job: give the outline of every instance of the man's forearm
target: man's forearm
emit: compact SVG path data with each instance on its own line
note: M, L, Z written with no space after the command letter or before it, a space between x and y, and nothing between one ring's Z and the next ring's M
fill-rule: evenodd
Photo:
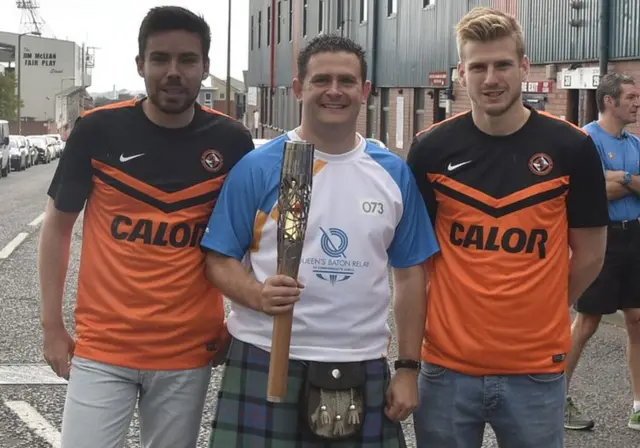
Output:
M638 175L633 175L632 178L631 182L625 186L627 188L629 192L634 194L636 195L640 195L640 176Z
M631 190L621 183L616 181L607 181L606 184L607 200L617 200L634 193Z
M38 261L38 266L41 295L41 324L44 329L55 329L65 325L62 313L62 303L70 253L71 232L63 234L55 231L55 229L45 224L42 229L39 242Z
M579 252L572 252L570 266L569 289L569 306L573 306L580 297L597 277L602 269L604 258L594 252L588 251L584 253Z
M207 277L218 289L223 294L231 300L243 306L257 311L261 311L260 300L260 296L262 288L262 284L254 278L249 275L240 261L214 252L208 252L206 262L206 271Z
M404 269L394 269L394 308L399 358L419 360L420 358L426 315L426 278L424 266L420 265Z

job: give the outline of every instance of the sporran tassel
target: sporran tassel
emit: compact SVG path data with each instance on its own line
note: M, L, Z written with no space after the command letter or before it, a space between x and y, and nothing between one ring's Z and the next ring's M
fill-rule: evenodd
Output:
M354 393L352 388L350 391L351 395L351 399L350 404L348 408L348 413L347 420L348 424L354 426L359 424L360 422L359 416L357 411L356 406L354 403Z
M320 390L320 405L316 413L316 415L319 411L319 425L320 427L328 425L331 423L331 417L328 411L326 404L323 390Z
M340 436L344 434L344 423L341 415L337 414L335 418L334 431L334 435L338 435Z

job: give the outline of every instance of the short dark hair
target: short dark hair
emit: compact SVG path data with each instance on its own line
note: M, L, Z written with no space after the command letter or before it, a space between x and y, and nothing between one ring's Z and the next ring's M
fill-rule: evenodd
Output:
M298 78L303 81L307 74L308 64L312 56L320 53L331 52L344 52L356 55L360 61L362 82L364 83L367 78L367 63L364 49L354 41L348 38L332 34L322 34L312 39L303 50L301 50L297 58Z
M601 114L605 111L605 96L611 96L618 106L622 90L622 84L635 85L635 81L633 77L617 73L608 73L600 79L596 92L596 100L598 109Z
M209 26L203 17L199 16L184 8L175 6L163 6L150 9L141 24L138 37L139 55L142 59L146 50L148 38L153 34L168 31L182 30L200 35L202 47L203 57L205 61L209 60L209 54L211 43L211 32Z

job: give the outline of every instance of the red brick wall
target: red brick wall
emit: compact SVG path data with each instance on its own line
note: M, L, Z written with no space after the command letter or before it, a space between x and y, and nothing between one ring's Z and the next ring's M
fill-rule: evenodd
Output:
M49 133L56 133L55 123L45 122L47 121L23 121L21 127L21 135L26 136L37 135L41 135ZM18 125L17 121L9 122L9 128L12 135L18 135Z
M365 100L364 104L361 105L360 112L357 123L357 132L364 136L366 136L366 127L367 107L367 103Z

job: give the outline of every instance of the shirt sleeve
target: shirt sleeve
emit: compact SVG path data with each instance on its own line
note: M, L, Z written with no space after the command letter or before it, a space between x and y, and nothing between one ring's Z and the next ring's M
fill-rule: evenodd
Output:
M407 163L414 177L420 194L426 206L432 224L435 224L435 221L437 213L437 203L433 187L427 176L428 172L424 160L422 144L417 136L412 143L407 158Z
M394 238L388 250L389 259L393 268L405 268L417 265L425 261L440 250L436 239L434 229L430 222L426 207L414 178L409 168L405 165L401 179L401 186L403 202L403 213L396 230Z
M100 140L95 128L95 119L78 119L75 124L67 140L64 150L60 159L47 193L53 200L56 208L63 212L80 212L83 208L93 186L93 170L91 160L91 148Z
M254 222L259 206L259 192L263 190L263 177L260 168L255 162L254 152L253 151L241 159L231 170L223 185L221 192L213 211L201 243L203 249L217 252L241 261L250 247L253 239Z
M608 204L605 179L603 171L603 165L596 147L590 135L579 150L575 152L571 165L569 193L567 199L569 228L581 228L606 226L609 222Z

